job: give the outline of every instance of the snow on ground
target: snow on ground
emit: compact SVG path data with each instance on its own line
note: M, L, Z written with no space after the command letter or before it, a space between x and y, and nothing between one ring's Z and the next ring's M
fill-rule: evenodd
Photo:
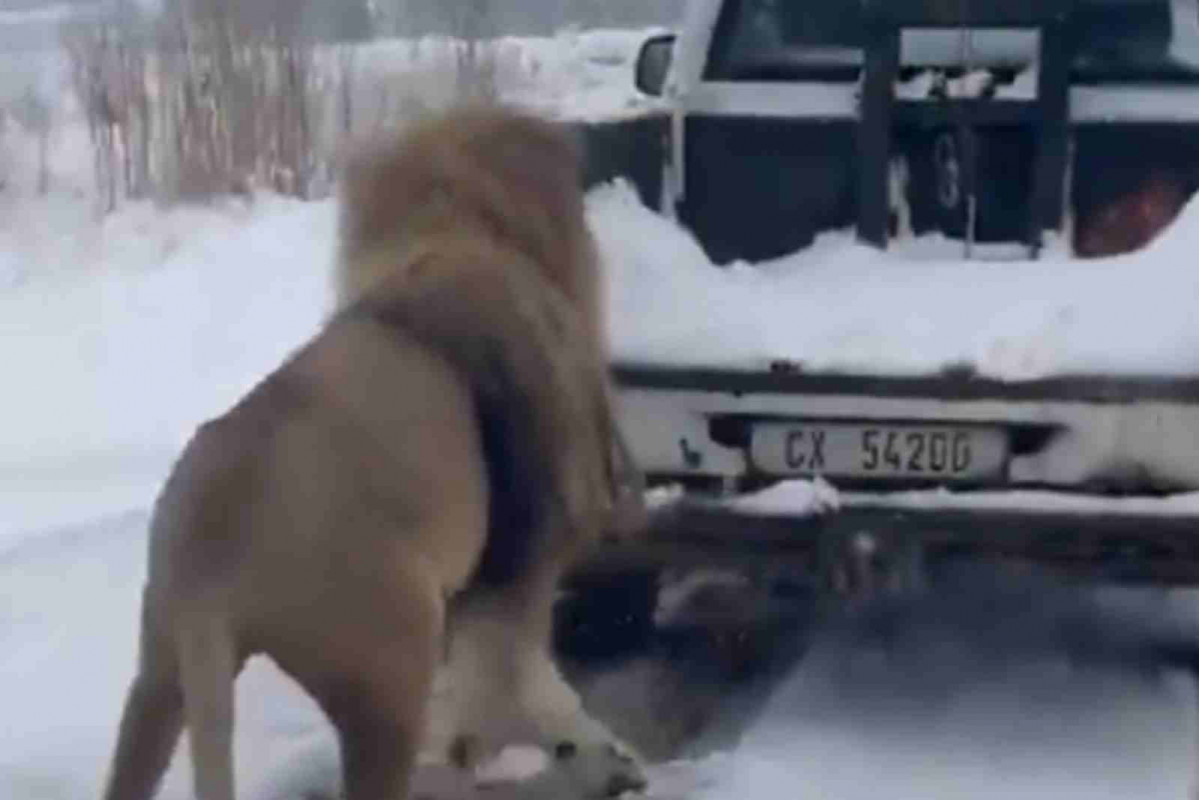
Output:
M714 782L694 795L705 800L789 797L846 800L886 797L896 800L935 800L957 798L1155 798L1179 800L1188 796L1195 745L1195 694L1189 676L1168 673L1162 676L1071 662L1064 653L1049 645L1000 651L1002 634L984 627L995 615L978 614L979 629L930 630L917 619L898 629L899 653L874 643L829 641L810 650L800 667L782 686L734 753L723 755L724 767Z
M1040 577L975 566L962 567L931 592L867 605L827 629L813 642L798 669L782 682L735 750L711 759L722 764L713 782L692 796L704 800L788 797L851 800L879 797L918 800L961 798L1185 798L1193 785L1197 734L1194 677L1153 662L1144 649L1174 637L1193 642L1198 632L1194 591L1164 592L1126 587L1087 591Z
M0 797L22 800L92 800L99 796L126 687L133 674L141 583L144 576L146 511L134 511L51 531L0 554L0 585L5 586L5 602L0 608L0 708L4 708L4 724L0 725ZM254 661L238 683L236 749L240 797L284 800L296 783L307 789L329 788L336 773L336 752L330 731L313 703L267 663ZM184 800L191 797L189 762L181 753L167 775L162 800Z
M8 800L94 800L99 797L113 746L124 694L134 672L140 592L145 573L147 510L136 510L88 520L80 525L49 529L0 551L0 584L4 589L0 618L0 796ZM263 658L250 663L236 684L235 765L239 800L290 800L337 796L339 757L333 732L316 705L289 679ZM573 800L559 776L541 776L526 786L496 786L474 793L445 770L429 766L416 776L416 795L446 800L539 798L543 800ZM704 773L691 767L667 766L656 770L654 798L681 800ZM184 736L165 778L158 800L192 800L190 762ZM492 776L529 774L530 755L515 750Z
M703 759L657 766L651 797L673 800L768 800L783 797L805 800L875 798L881 789L894 800L971 797L1184 799L1196 740L1194 689L1181 675L1157 676L1117 667L1072 662L1047 639L1038 604L1061 599L1030 590L946 622L943 611L910 615L893 634L904 646L886 652L878 642L827 636L813 648L800 667L778 690L735 749ZM146 511L133 511L49 532L0 554L0 584L7 590L0 614L0 797L28 800L95 800L107 765L124 690L133 672L139 588L144 574ZM337 755L331 732L310 700L266 661L253 662L237 683L236 763L240 799L287 800L336 789ZM184 742L166 778L161 800L190 799L190 769ZM493 799L527 797L563 800L567 794L543 790L484 793ZM425 773L419 782L436 785L435 774ZM1161 618L1171 609L1149 608Z
M0 251L23 278L0 294L0 361L7 371L0 397L5 412L0 430L0 553L7 538L27 529L61 525L107 513L145 506L196 423L225 409L315 329L326 309L335 220L331 206L262 198L252 208L233 203L215 209L181 209L164 214L147 205L133 205L97 224L89 220L87 202L54 196L42 206L41 228L10 228L10 217L0 224Z

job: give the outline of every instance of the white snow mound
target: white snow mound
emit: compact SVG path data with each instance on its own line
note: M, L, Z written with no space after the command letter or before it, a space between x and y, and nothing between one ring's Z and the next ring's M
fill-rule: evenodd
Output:
M645 364L754 370L785 359L809 371L890 375L934 374L948 367L970 367L982 376L1015 382L1066 374L1111 373L1132 376L1192 375L1199 372L1199 326L1191 311L1199 290L1199 274L1193 254L1199 243L1199 201L1191 201L1174 224L1145 250L1122 257L1083 261L1052 253L1042 261L990 262L966 261L945 252L944 242L931 238L896 246L886 254L856 243L850 233L825 233L806 251L766 263L715 268L689 233L641 205L629 185L617 182L591 193L591 218L607 265L613 305L611 336L617 359Z

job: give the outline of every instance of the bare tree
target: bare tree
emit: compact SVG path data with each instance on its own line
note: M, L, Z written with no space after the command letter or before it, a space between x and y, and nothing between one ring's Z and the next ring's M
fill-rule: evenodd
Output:
M386 9L385 27L391 35L416 36L427 33L444 33L455 39L455 94L462 99L490 99L496 95L496 75L492 42L498 34L495 0L392 0Z
M314 43L304 26L304 3L279 0L246 4L227 0L171 0L164 15L159 47L163 88L168 109L164 121L171 131L173 196L199 198L229 191L247 191L251 185L264 182L280 192L305 196L314 161L311 104Z
M109 15L93 21L69 23L62 31L62 41L69 58L74 88L86 113L94 154L96 182L106 211L114 209L120 196L143 196L151 191L153 179L151 160L154 125L147 81L149 74L149 23L133 0L118 0Z
M104 211L110 211L116 208L121 172L118 168L120 132L126 121L125 96L113 45L114 31L108 23L93 25L82 25L71 27L64 33L64 44L69 55L76 92L81 99L87 118L94 156L94 172Z
M37 184L39 194L46 194L49 188L49 143L52 126L52 118L50 106L31 85L13 108L12 115L16 122L38 138L38 172Z
M340 97L341 127L341 133L347 139L352 137L354 128L354 99L356 66L355 61L355 49L348 47L342 47L338 53L339 93Z
M111 13L96 22L78 23L64 34L78 94L87 113L95 153L97 182L106 210L114 207L120 197L156 194L163 200L199 200L260 185L303 198L324 190L341 141L354 136L364 126L390 125L450 98L491 99L497 94L494 0L402 0L405 6L442 19L437 27L454 31L448 50L435 46L433 64L421 64L407 79L396 74L361 76L353 42L371 16L379 21L384 3L399 10L401 0L349 0L164 0L163 10L152 19L140 12L137 0L112 0ZM335 40L318 43L318 29Z
M458 98L469 101L494 99L497 94L496 67L492 42L497 36L491 0L461 0L443 5L448 18L452 34L457 38L456 88Z

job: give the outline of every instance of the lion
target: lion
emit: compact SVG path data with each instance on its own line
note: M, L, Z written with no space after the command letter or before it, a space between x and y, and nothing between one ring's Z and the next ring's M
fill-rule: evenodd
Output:
M639 757L587 713L554 664L549 649L552 603L562 573L619 519L632 466L616 429L602 336L597 268L583 216L575 142L559 126L507 108L460 108L425 122L350 164L344 180L340 306L318 333L224 414L199 426L169 474L152 510L136 675L127 696L104 796L107 800L146 800L154 794L185 724L189 732L197 800L233 800L233 683L248 657L265 654L314 698L338 732L346 800L405 799L417 757L434 740L429 709L436 674L447 674L454 695L444 746L455 763L468 768L510 742L533 742L551 753L586 796L609 796L645 786Z

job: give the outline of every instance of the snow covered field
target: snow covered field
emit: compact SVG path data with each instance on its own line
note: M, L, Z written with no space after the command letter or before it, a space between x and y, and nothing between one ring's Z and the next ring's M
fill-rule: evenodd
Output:
M85 194L87 151L68 131L57 165L59 191L42 201L11 193L0 195L0 608L0 799L94 800L103 776L124 691L132 674L148 507L173 458L196 423L223 410L316 328L328 310L336 207L271 198L168 211L132 203L99 223ZM916 606L894 623L903 646L888 653L860 626L822 636L733 751L656 769L655 797L725 800L900 798L1184 798L1197 742L1196 697L1190 677L1070 658L1052 634L1055 609L1089 603L1092 597L1031 584L1014 593L982 590L951 619L934 606ZM855 246L845 235L829 235L809 252L763 266L716 271L689 237L638 205L631 189L618 185L597 188L588 201L605 258L614 308L610 328L616 353L626 359L755 367L778 358L797 359L813 370L862 368L904 374L969 363L985 374L1015 380L1062 372L1186 373L1199 369L1199 330L1191 320L1199 279L1192 255L1199 242L1199 203L1146 253L1100 262L965 264L951 258L896 264L931 246L927 241L885 256ZM242 799L287 800L334 787L336 753L330 733L311 702L267 664L257 663L238 684L237 765ZM1092 640L1166 624L1194 628L1194 603L1187 593L1121 592L1098 596ZM162 797L189 798L187 758L179 753ZM578 98L565 89L545 107L567 108ZM610 99L623 90L599 82L593 97Z

